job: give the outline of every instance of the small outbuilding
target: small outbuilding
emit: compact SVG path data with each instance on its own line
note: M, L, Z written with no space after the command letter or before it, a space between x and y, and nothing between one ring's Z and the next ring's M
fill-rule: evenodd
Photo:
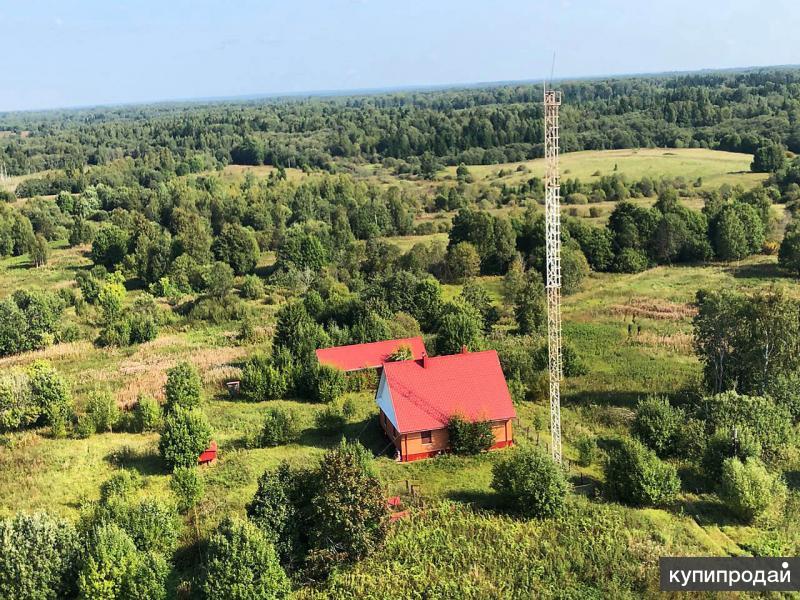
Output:
M449 450L448 424L451 416L458 415L471 421L487 421L491 423L494 436L493 448L502 448L513 444L512 419L517 417L496 350L470 353L465 350L459 354L434 357L423 356L419 359L385 363L376 394L379 411L379 421L385 433L394 444L401 461L405 462L431 457Z
M339 369L346 372L354 372L369 369L380 369L399 348L405 346L411 350L411 359L420 359L426 352L422 336L415 337L381 341L370 343L357 344L319 349L315 351L319 363Z

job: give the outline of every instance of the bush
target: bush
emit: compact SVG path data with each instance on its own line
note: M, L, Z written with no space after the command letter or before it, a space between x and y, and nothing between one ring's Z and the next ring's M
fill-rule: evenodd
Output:
M46 361L37 360L28 368L30 391L33 401L39 404L42 412L51 428L54 437L63 437L66 432L66 426L71 420L73 415L72 404L68 384L52 366Z
M114 523L103 523L94 528L90 533L86 548L86 553L78 577L79 594L83 598L136 598L161 599L166 596L165 583L169 569L164 558L157 554L139 552L130 536Z
M726 459L722 465L719 495L728 508L739 518L748 523L765 513L774 502L783 498L786 492L785 485L780 478L769 473L761 461L756 458L748 458L744 463L735 457Z
M518 448L508 452L493 466L491 486L513 510L527 517L542 518L554 516L563 510L569 486L563 469L553 462L552 458L537 448Z
M319 365L314 371L314 399L319 402L329 403L334 401L347 391L347 381L344 372L338 369L325 365Z
M248 359L243 368L240 383L240 391L245 399L256 402L266 400L272 400L286 397L289 391L289 378L286 373L286 369L276 368L268 357L261 355L255 355Z
M661 461L654 452L636 440L629 439L621 442L618 447L612 450L605 470L606 484L611 496L623 502L636 506L656 506L668 504L674 499L680 488L680 481L674 466Z
M465 310L460 308L447 314L442 318L437 331L435 346L437 354L442 355L455 354L461 351L464 346L471 350L477 350L480 334L482 330L480 319L474 310Z
M262 298L265 292L265 288L261 279L255 275L248 275L244 277L240 290L243 298L254 300Z
M121 318L108 323L104 328L102 328L96 341L97 345L103 347L119 347L128 346L131 342L131 323L129 319Z
M289 567L302 561L308 549L305 540L307 533L307 521L304 517L308 513L313 492L309 471L293 471L286 462L282 461L276 469L265 471L259 479L257 491L251 503L247 504L247 515L274 543L282 564Z
M111 432L119 422L121 417L120 411L112 395L106 391L94 392L90 394L86 408L87 414L91 419L97 432Z
M177 467L173 472L172 478L170 482L170 486L178 501L178 510L182 512L186 512L195 506L203 496L205 488L204 483L196 467Z
M597 459L599 450L596 439L594 437L587 435L582 435L576 439L575 446L578 453L578 466L587 467L594 463Z
M190 364L186 362L182 362L167 371L167 379L165 388L166 402L166 410L171 411L178 407L185 409L190 409L199 406L201 397L202 383L199 375L196 369Z
M10 431L32 425L39 419L41 412L40 405L33 399L28 374L18 371L10 371L0 376L0 432Z
M271 407L267 409L260 437L260 445L263 447L272 447L286 444L298 441L300 430L297 416L293 411L279 407Z
M647 269L649 265L648 257L641 251L630 248L624 248L615 258L613 264L613 271L621 273L638 273Z
M172 469L180 466L187 467L197 465L198 457L208 446L212 436L212 431L204 414L197 409L186 410L177 406L173 412L166 416L159 443L159 449L162 457Z
M676 438L683 421L682 411L674 409L665 398L652 397L639 402L631 430L643 443L656 452L659 457L674 455L676 450Z
M704 422L698 419L690 418L684 421L677 430L675 437L675 455L682 458L694 461L702 459L706 449L707 438Z
M314 421L316 427L321 430L324 435L331 435L341 433L346 424L346 420L339 407L329 404L315 414Z
M143 343L154 340L158 335L159 327L155 315L144 313L133 313L128 319L128 325L130 333L128 344L136 344Z
M79 549L79 538L71 522L42 513L31 514L17 514L14 518L0 520L0 598L39 599L44 600L71 597L73 593L77 560Z
M385 539L388 523L387 512L382 484L372 469L372 457L360 443L342 441L339 446L326 452L315 477L316 492L311 504L311 523L310 540L312 549L320 559L326 556L334 560L321 566L326 570L334 567L336 562L355 562L363 558Z
M127 501L132 495L137 490L143 486L143 482L140 476L134 472L123 470L102 483L100 487L100 502L101 506L107 506L118 500Z
M494 437L490 421L477 421L471 422L458 415L453 415L448 422L449 445L452 452L458 455L475 455L487 450L494 444Z
M148 498L137 503L126 505L117 518L117 522L130 536L138 550L145 552L153 552L165 555L171 555L177 545L178 537L178 526L177 515L173 507L168 506L155 499Z
M757 458L761 456L761 446L751 430L745 427L739 427L734 430L721 429L716 431L708 441L705 447L702 459L702 464L705 475L711 482L717 482L721 474L724 461L729 458L735 457L743 461L749 458Z
M226 518L210 538L208 544L202 588L206 598L224 598L230 600L264 600L289 597L290 583L279 563L273 546L261 530L248 522Z
M157 400L151 396L147 395L140 395L134 408L134 426L138 432L156 431L160 427L162 418L161 407Z

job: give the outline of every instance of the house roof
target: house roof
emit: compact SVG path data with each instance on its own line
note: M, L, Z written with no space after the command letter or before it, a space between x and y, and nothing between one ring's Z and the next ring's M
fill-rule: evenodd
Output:
M458 414L471 421L481 420L498 421L514 418L516 414L496 350L467 353L388 363L384 365L383 376L388 389L394 414L394 426L402 433L440 429L446 427L451 416Z
M425 347L422 337L418 337L389 340L370 343L358 344L320 349L316 350L316 355L319 363L337 368L346 371L352 371L380 367L397 348L403 345L410 347L414 359L421 358L425 353Z

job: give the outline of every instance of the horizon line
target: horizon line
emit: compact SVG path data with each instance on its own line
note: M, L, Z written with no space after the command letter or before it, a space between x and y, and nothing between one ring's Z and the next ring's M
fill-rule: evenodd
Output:
M520 79L424 84L403 84L394 86L311 90L268 92L259 92L230 95L183 97L91 104L77 104L28 109L0 110L0 119L11 115L45 113L59 111L73 112L132 107L175 105L199 105L225 103L239 103L262 100L276 100L298 98L310 99L319 98L371 96L403 92L425 92L514 85L543 85L543 78ZM566 82L600 80L615 78L627 78L665 76L685 76L702 73L743 72L771 69L800 69L800 63L757 65L737 67L714 67L684 70L652 71L590 75L571 75L552 78L550 82L562 83Z

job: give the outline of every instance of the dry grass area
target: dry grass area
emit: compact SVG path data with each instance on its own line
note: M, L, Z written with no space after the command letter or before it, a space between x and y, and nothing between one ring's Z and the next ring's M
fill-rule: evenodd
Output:
M626 304L617 304L610 307L611 314L624 316L625 318L632 317L644 317L659 320L677 321L693 317L697 313L696 308L689 304L672 302L667 300L640 297L630 299Z
M664 334L648 331L643 331L630 338L631 344L640 346L667 349L676 352L691 353L693 346L693 336L688 333L679 332Z

